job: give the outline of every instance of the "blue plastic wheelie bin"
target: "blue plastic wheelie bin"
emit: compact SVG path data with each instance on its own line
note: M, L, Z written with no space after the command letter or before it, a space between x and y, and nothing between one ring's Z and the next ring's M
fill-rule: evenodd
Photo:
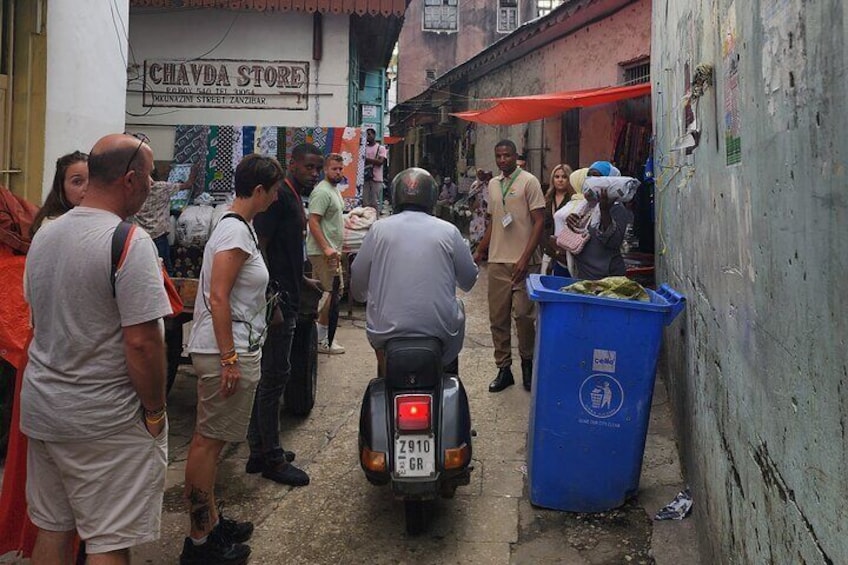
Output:
M576 280L560 277L531 275L526 282L529 295L539 306L528 442L528 472L531 502L538 506L571 512L599 512L618 507L637 492L648 425L663 327L671 323L685 306L685 298L664 284L656 292L649 290L650 302L597 297L559 291Z

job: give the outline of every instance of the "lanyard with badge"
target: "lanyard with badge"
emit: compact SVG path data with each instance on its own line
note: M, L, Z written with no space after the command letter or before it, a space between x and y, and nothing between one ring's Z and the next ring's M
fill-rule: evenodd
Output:
M501 182L502 199L504 214L502 221L502 226L505 228L509 226L513 221L512 215L506 209L506 197L512 187L513 184L521 172L521 168L518 166L510 177L504 178Z

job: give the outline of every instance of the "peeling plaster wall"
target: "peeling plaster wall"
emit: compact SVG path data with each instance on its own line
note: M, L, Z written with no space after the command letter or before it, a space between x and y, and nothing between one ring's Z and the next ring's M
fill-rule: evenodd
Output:
M848 563L848 435L848 367L845 283L848 273L848 202L845 147L848 142L848 61L846 5L843 0L654 0L652 73L656 142L659 280L667 280L689 298L683 327L666 334L664 366L676 412L685 471L694 491L695 511L702 525L702 542L711 563ZM672 149L684 131L686 71L701 63L713 64L715 83L693 106L696 127L702 135L691 156ZM729 136L742 144L738 163L728 165Z
M472 100L481 100L475 107L487 105L481 101L486 98L537 94L619 85L624 72L621 64L650 56L651 26L651 0L636 0L607 17L548 44L470 84L467 91ZM496 171L493 146L500 139L505 137L514 140L520 151L527 146L530 170L544 182L548 181L550 170L561 161L561 119L556 117L531 123L512 126L477 126L477 166ZM581 110L580 129L580 163L569 163L575 168L586 166L599 159L611 159L614 149L614 124L621 105L607 104L598 107ZM606 1L611 10L616 2ZM539 150L544 139L544 154ZM540 130L544 126L544 138Z

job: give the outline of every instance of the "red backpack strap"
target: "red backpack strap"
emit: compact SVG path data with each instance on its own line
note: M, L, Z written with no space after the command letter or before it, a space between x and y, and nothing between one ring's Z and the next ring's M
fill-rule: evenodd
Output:
M116 228L113 234L111 249L111 275L110 277L113 297L116 297L116 285L117 273L122 266L126 258L136 226L130 222L122 221Z

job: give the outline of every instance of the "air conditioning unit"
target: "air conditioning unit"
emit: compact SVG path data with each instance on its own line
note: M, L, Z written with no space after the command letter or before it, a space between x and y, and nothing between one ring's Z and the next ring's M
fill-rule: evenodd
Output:
M440 113L439 125L445 125L451 123L450 108L446 106L439 107Z

